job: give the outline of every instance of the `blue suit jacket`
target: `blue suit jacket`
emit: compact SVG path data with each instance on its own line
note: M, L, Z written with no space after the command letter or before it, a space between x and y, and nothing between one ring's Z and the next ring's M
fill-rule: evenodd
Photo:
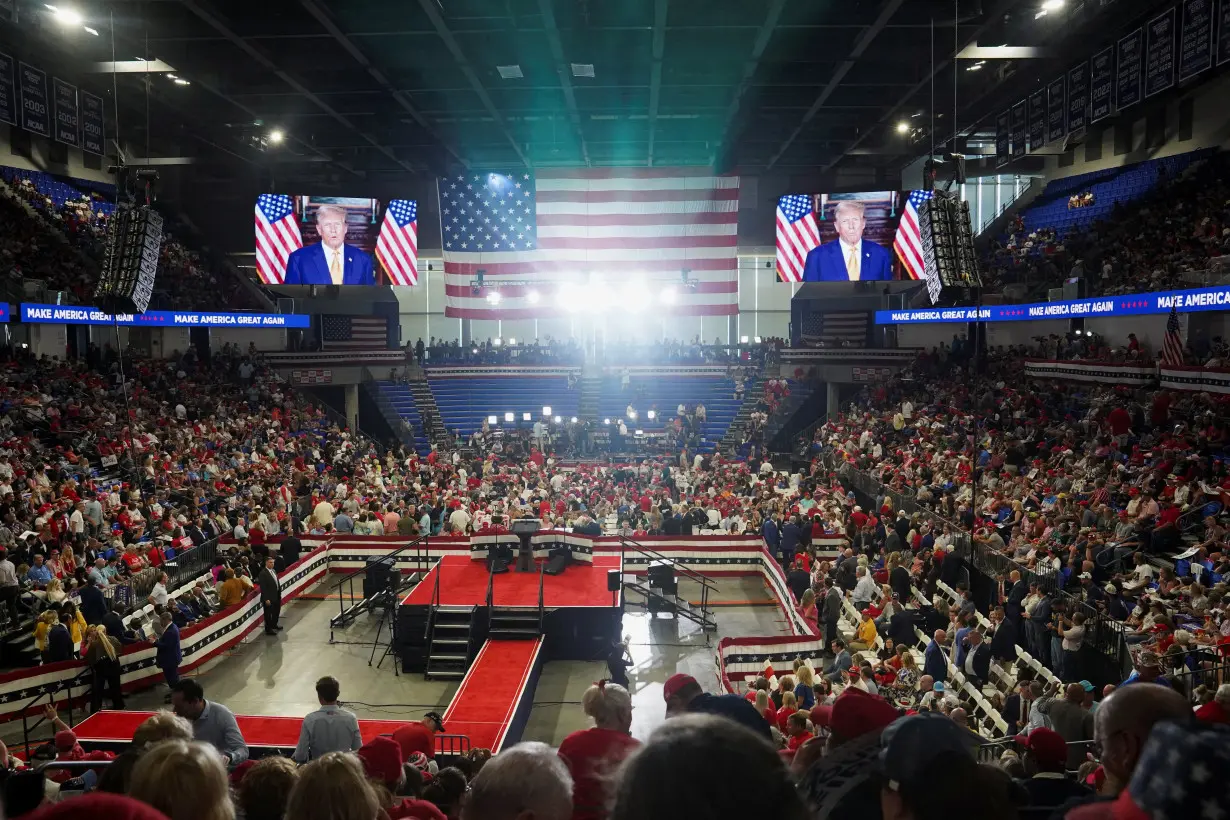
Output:
M830 281L841 282L850 281L848 275L840 241L835 239L811 250L806 257L803 281L808 282ZM891 256L885 248L864 238L862 242L862 258L860 266L860 281L880 281L892 279Z
M289 285L327 285L332 283L322 242L297 249L289 256L284 284ZM344 245L343 285L374 285L372 257L364 251L351 245Z
M927 647L924 654L925 658L923 673L932 677L934 681L946 682L948 668L943 649L933 639Z

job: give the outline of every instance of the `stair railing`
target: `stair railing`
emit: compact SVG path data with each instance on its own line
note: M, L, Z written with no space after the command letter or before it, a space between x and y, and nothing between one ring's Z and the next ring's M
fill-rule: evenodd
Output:
M369 606L370 602L366 595L356 602L347 607L346 602L354 600L354 584L358 576L366 574L371 565L369 564L345 574L326 595L330 595L336 590L339 604L339 614L330 619L330 643L334 643L334 630L345 625L362 610ZM380 560L394 558L411 549L415 549L415 572L420 574L423 570L424 558L430 559L425 550L429 538L424 534L382 556ZM400 578L400 570L395 563L393 568ZM335 536L330 536L327 543L331 543ZM380 589L378 593L385 593L387 589ZM439 580L439 572L436 576L437 587Z
M494 576L495 562L489 558L488 562L489 568L489 576L485 600L487 609L488 619L488 634L490 634L494 607Z
M544 634L545 604L544 589L545 591L545 568L546 564L545 561L539 564L539 585L538 598L539 620L538 629L539 635Z
M30 712L43 701L50 705L54 705L56 696L62 692L66 692L65 702L68 713L67 725L71 726L76 722L74 718L73 691L75 687L89 688L92 677L92 669L84 668L75 676L50 687L48 691L39 693L20 710L23 734L23 744L27 760L31 760L32 752L31 734L50 719L44 714L32 723L29 722ZM46 742L53 739L47 737Z
M676 560L668 557L626 536L620 535L621 551L621 563L626 564L626 553L628 549L645 556L652 561L663 561L671 563L683 576L699 584L701 588L701 613L704 620L712 621L709 605L710 592L717 592L716 583L708 576L696 571Z

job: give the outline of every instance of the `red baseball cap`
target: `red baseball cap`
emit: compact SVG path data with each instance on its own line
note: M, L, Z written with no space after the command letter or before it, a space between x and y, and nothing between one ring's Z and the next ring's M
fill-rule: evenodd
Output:
M1026 749L1032 752L1040 762L1053 763L1067 762L1067 749L1066 742L1062 736L1054 730L1039 726L1027 734L1020 734L1015 737L1016 742Z
M668 701L677 694L680 690L689 685L699 685L693 676L683 673L676 673L668 678L664 684L663 693L665 701Z

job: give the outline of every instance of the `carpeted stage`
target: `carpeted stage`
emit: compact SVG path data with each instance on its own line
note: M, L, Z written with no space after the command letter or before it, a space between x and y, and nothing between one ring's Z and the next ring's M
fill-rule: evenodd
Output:
M486 640L443 716L447 732L469 736L471 748L485 748L498 752L507 740L515 743L520 738L533 701L533 696L542 660L542 640Z
M402 601L402 605L431 605L436 581L436 574L440 572L440 606L485 606L489 576L486 561L474 560L464 555L446 555ZM607 586L607 572L621 569L620 556L595 556L592 565L586 562L574 562L561 575L544 577L543 588L544 606L548 608L577 607L613 607L613 597ZM512 569L494 577L493 601L495 606L520 607L538 606L539 601L539 572L519 572Z

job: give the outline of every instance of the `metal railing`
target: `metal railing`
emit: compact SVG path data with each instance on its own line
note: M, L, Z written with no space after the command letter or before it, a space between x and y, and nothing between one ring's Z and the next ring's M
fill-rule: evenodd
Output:
M546 562L545 560L539 564L539 589L538 593L539 599L538 605L539 613L539 618L538 631L541 636L544 632L545 608L545 599L544 595L545 585L545 572Z
M488 582L485 599L485 603L487 608L488 622L488 635L491 632L494 609L494 571L496 562L489 556L488 562L489 570Z
M71 726L75 723L73 697L80 697L84 692L74 695L72 689L80 687L88 691L94 672L88 667L81 670L73 677L52 685L47 691L41 692L22 707L21 714L23 737L23 745L27 760L31 759L32 749L31 733L50 720L45 713L32 723L30 721L30 712L41 703L54 704L58 694L66 693L65 703L68 714L67 725ZM32 741L36 744L50 741L54 737Z
M369 563L363 567L350 571L336 583L330 591L326 593L326 598L336 591L339 605L339 614L330 618L330 643L335 643L334 630L347 625L362 612L370 608L372 599L365 594L356 601L354 595L354 584L359 575L363 575L366 581L366 574L373 564ZM416 575L424 571L424 565L430 563L428 544L429 535L422 535L395 549L379 557L377 563L396 558L410 549L414 549L414 568L411 572ZM394 560L390 569L400 588L401 569ZM377 590L377 594L388 592L388 587ZM436 581L438 595L439 574L437 572ZM347 600L354 602L347 607Z
M621 566L626 566L626 553L629 548L653 561L661 561L669 563L685 577L700 585L701 592L700 607L702 620L712 622L712 615L709 603L710 592L717 592L717 587L711 578L679 562L653 550L626 536L620 535L621 555Z

